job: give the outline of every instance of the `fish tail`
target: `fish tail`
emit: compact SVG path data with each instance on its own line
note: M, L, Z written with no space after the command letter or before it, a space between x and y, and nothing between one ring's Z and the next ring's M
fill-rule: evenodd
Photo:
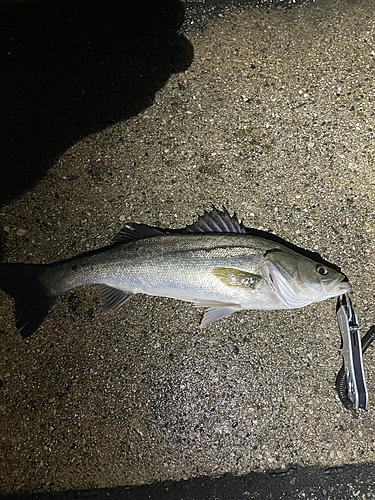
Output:
M0 263L0 288L15 299L15 312L16 326L20 333L25 338L31 336L38 328L45 318L55 302L58 296L52 296L47 293L40 280L48 265L22 264L12 264Z

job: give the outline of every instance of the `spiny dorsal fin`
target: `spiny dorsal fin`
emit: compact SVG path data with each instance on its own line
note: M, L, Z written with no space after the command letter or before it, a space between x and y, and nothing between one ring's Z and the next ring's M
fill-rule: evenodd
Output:
M145 224L130 223L125 225L117 235L112 239L112 244L122 243L126 243L152 237L159 236L164 234L164 232L154 227L149 226Z
M226 210L221 212L214 208L210 212L206 212L194 223L184 228L183 232L194 233L220 232L229 233L246 233L246 230L235 214L232 218Z
M112 244L123 243L127 243L138 240L158 236L165 234L209 233L240 233L245 234L246 230L242 223L238 220L235 214L232 218L226 210L221 212L214 208L209 212L205 212L197 221L192 224L180 229L167 229L157 228L144 224L130 223L126 224L116 236L112 239Z

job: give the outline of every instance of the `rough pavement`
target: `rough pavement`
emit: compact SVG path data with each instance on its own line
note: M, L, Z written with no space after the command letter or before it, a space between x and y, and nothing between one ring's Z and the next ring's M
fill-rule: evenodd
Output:
M2 229L6 237L4 260L12 262L48 263L108 244L126 221L178 228L190 223L211 204L239 214L246 226L269 231L340 266L353 284L352 296L363 332L375 321L373 278L375 267L374 214L375 193L374 88L375 55L373 2L320 2L284 9L235 5L226 7L189 6L183 30L194 47L194 61L185 72L172 75L151 106L138 115L80 140L60 157L40 183L0 211ZM364 357L370 399L368 412L344 411L333 386L341 361L334 299L296 311L242 312L199 330L201 312L180 301L134 296L121 310L102 315L95 287L83 287L63 296L35 335L26 341L15 333L12 299L0 291L1 457L1 492L109 487L197 477L287 468L291 465L328 467L374 461L375 401L375 360L371 347Z

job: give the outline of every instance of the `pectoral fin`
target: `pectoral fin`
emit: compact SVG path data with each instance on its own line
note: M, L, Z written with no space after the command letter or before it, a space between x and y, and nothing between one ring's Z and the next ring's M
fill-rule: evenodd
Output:
M246 288L253 289L264 279L260 276L241 270L235 268L219 267L214 267L211 272L223 283L228 286L233 286Z

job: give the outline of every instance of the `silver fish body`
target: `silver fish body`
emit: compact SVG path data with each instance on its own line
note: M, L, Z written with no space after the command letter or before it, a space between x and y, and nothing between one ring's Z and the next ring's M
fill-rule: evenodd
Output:
M116 239L114 245L60 262L43 266L15 264L0 264L0 287L16 299L16 324L24 336L30 335L42 321L58 296L76 286L97 283L104 310L118 307L133 294L138 293L172 298L190 302L200 307L209 307L202 321L201 327L241 309L255 309L270 310L300 307L348 292L351 285L343 281L344 275L304 256L275 241L247 234L245 228L237 220L215 211L210 214L205 214L198 222L179 233L175 231L168 234L157 229L142 225L128 224ZM35 295L48 298L49 304L45 303L44 308L37 321L28 319L32 312L30 304L25 308L20 306L20 287L10 285L12 270L19 279L20 273L33 275L25 286L34 287Z
M94 283L103 284L131 293L141 293L172 298L191 302L210 301L239 304L245 309L279 309L285 307L265 278L253 289L249 287L224 284L211 270L220 267L241 270L249 274L260 275L265 253L272 248L276 247L281 250L281 246L270 244L267 240L247 235L229 234L188 234L184 235L163 235L130 243L118 245L87 256L83 255L71 260L54 265L45 272L41 280L48 294L59 295L77 286Z

